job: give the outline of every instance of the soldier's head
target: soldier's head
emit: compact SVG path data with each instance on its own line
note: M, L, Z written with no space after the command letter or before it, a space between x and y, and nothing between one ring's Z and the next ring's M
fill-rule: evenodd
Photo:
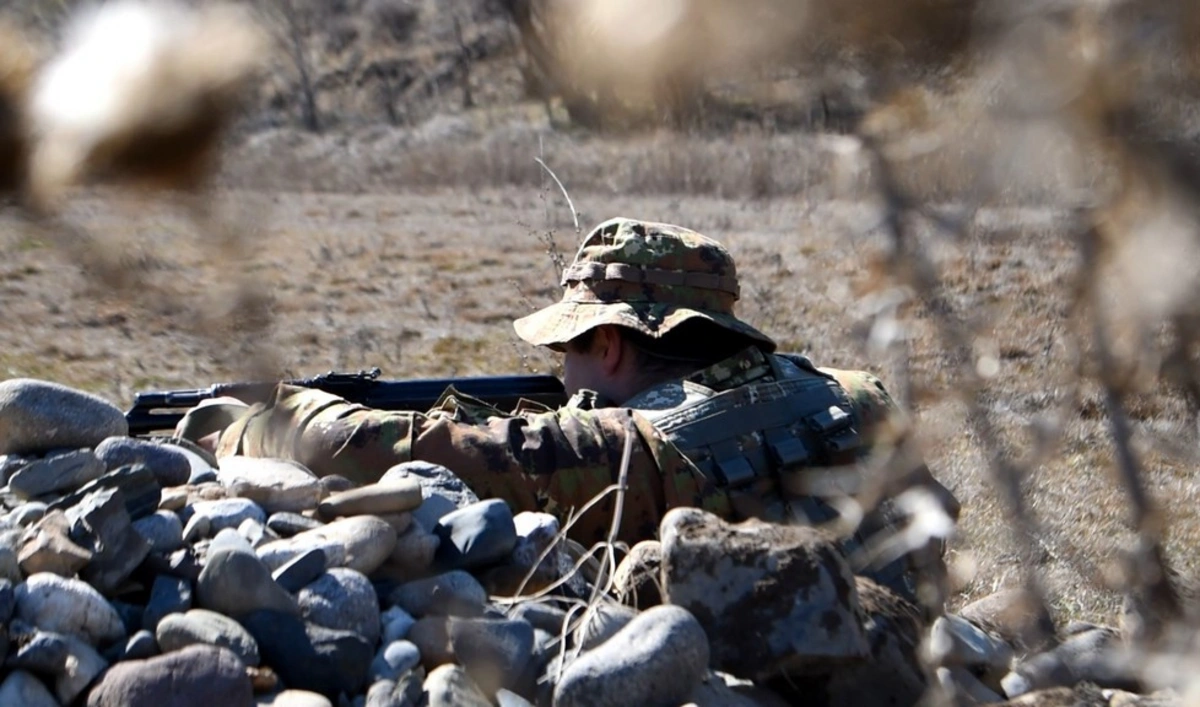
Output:
M586 236L572 263L563 270L563 300L514 322L515 330L524 340L565 353L564 382L571 393L581 388L590 388L619 403L651 384L698 370L753 344L769 352L776 348L773 340L734 315L734 304L740 295L735 263L726 249L717 242L684 227L618 217L600 224Z

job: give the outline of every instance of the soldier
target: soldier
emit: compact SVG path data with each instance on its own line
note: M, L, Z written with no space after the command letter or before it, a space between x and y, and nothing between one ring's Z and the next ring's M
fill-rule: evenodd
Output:
M837 500L828 498L819 481L856 479L851 470L881 444L894 450L897 408L879 381L868 373L819 369L801 356L774 354L776 342L733 314L740 287L733 259L718 242L679 226L616 218L591 230L563 276L563 300L515 322L516 333L527 342L563 353L564 385L573 396L566 407L505 413L472 399L452 395L428 414L372 410L321 391L280 385L269 404L255 406L221 433L217 454L294 458L319 475L339 474L359 483L371 483L396 463L417 459L446 465L480 496L505 499L514 509L564 514L581 508L617 480L627 440L631 450L619 539L630 542L654 537L661 517L674 506L698 506L729 519L756 517L770 521L820 523L838 519ZM612 519L613 494L579 518L570 535L586 544L603 538ZM907 557L865 573L911 597ZM858 546L893 522L886 501L867 514L849 541ZM955 518L958 504L917 460L907 476L934 491Z

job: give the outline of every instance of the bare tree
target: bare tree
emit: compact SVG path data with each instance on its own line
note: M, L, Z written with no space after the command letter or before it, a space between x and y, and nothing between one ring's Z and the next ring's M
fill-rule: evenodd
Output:
M263 5L271 21L269 24L283 47L296 74L296 99L299 105L300 121L303 127L312 132L320 133L323 126L317 103L315 73L309 42L317 17L316 7L302 0L271 0Z

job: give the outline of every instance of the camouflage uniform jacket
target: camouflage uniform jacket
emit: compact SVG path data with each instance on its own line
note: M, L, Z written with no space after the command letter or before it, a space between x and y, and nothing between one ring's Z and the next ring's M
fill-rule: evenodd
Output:
M426 414L375 410L352 404L322 391L279 385L268 404L256 406L222 433L217 456L236 454L295 459L321 476L337 474L360 483L374 482L394 464L418 459L444 465L463 479L481 497L503 498L517 511L545 511L566 518L617 482L627 437L632 445L619 539L629 542L655 537L660 519L670 508L695 505L732 520L747 514L735 508L736 495L699 470L637 407L652 406L654 397L673 384L663 384L636 396L631 407L596 406L594 394L576 395L568 405L556 410L524 408L507 414L449 389L435 408ZM844 391L860 434L867 441L896 408L876 378L864 372L828 371ZM796 367L794 362L752 348L687 378L714 388L730 388L765 379ZM603 538L612 517L615 494L611 493L577 519L569 534L584 544ZM867 454L869 442L857 447L856 454Z

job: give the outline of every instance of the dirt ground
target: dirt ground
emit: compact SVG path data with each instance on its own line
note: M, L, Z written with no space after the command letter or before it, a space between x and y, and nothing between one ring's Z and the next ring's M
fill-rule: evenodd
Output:
M6 325L0 329L0 374L45 378L97 392L123 407L139 389L197 386L262 375L301 375L378 366L392 378L557 370L555 359L518 341L509 324L511 318L553 300L557 287L553 251L569 259L577 237L557 191L516 188L467 194L455 191L362 195L233 192L208 205L180 207L93 194L77 199L62 228L35 227L10 213L0 223L0 301ZM980 343L998 353L999 369L983 395L1016 460L1029 452L1033 430L1054 427L1063 434L1056 453L1025 479L1032 508L1041 522L1038 561L1061 619L1114 620L1120 597L1108 587L1119 547L1129 540L1126 505L1113 478L1111 446L1094 391L1072 405L1068 382L1075 365L1065 296L1077 260L1060 214L1035 208L975 213L968 242L941 242L937 256L953 305L979 325ZM740 313L780 340L783 349L805 352L821 365L868 368L893 381L900 375L889 358L868 350L870 316L880 300L873 262L885 247L877 209L868 202L785 200L720 200L709 197L573 196L588 225L615 214L684 223L723 240L736 256L745 285ZM906 318L919 427L932 469L963 501L961 532L951 550L960 578L956 603L1019 582L1020 563L1003 508L987 479L986 462L955 393L954 369L919 308ZM1163 453L1159 439L1194 439L1194 428L1179 397L1166 390L1138 400L1133 410L1152 492L1170 515L1169 552L1181 568L1192 571L1200 521L1190 512L1198 491L1189 463Z

